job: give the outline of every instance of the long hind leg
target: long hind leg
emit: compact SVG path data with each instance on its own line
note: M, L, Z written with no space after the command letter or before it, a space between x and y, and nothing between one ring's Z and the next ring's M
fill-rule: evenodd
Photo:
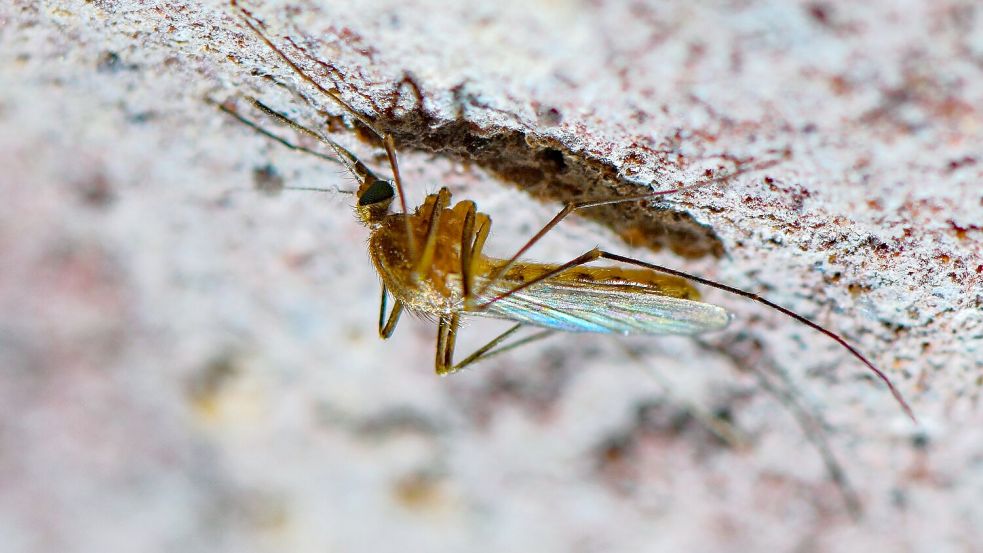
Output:
M456 313L441 318L438 322L438 330L435 369L437 374L442 376L459 371L477 362L545 338L556 333L551 330L543 330L509 343L504 342L524 326L520 324L514 325L479 348L458 363L454 363L454 349L456 342L456 334L459 327L459 317Z
M831 338L860 361L880 380L886 385L894 398L904 411L914 421L918 422L911 408L886 374L879 369L859 351L838 334L818 324L791 310L774 303L759 295L681 271L594 248L578 257L546 273L528 281L478 306L477 310L487 309L491 304L535 284L555 276L572 268L601 259L615 261L679 277L755 301L779 312Z
M547 337L555 332L550 330L544 330L509 343L503 343L522 328L523 324L516 324L491 340L458 363L453 362L453 353L459 321L457 313L450 316L442 317L438 324L438 336L436 358L436 372L442 376L461 370L474 363ZM491 221L485 214L477 213L474 202L461 202L465 210L460 249L460 269L463 294L466 302L472 295L474 271L481 255L481 251L490 230Z
M669 195L704 187L713 184L725 181L748 171L763 168L755 167L738 171L697 183L671 189L654 191L641 194L616 197L601 198L568 203L511 257L493 273L480 292L484 292L502 277L514 264L518 259L569 215L577 211L600 206L648 200L663 196Z
M387 298L388 292L386 287L383 283L382 288L378 326L379 336L384 339L388 339L393 333L399 320L401 314L403 310L403 303L397 299L394 299L394 303L392 311L386 317Z

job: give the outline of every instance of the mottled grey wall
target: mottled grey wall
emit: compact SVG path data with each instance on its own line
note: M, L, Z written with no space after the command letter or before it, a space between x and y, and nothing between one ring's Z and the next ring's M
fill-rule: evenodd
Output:
M13 0L0 6L0 529L4 551L845 551L978 551L983 518L983 419L979 406L983 335L983 14L977 2L645 2L553 0L490 2L338 1L247 4L301 65L398 138L411 203L444 184L494 217L490 251L508 256L568 199L668 187L736 173L732 179L651 205L631 205L568 221L529 256L557 262L599 245L752 290L841 332L895 380L921 420L914 426L859 362L826 338L754 303L708 291L706 298L736 313L729 330L697 339L559 336L442 380L432 375L434 325L407 316L388 343L376 338L378 285L347 195L275 191L278 185L351 188L340 167L288 151L233 121L205 100L232 103L253 117L242 97L252 94L310 125L333 127L336 138L383 171L384 155L345 129L336 106L296 77L223 3ZM477 322L464 327L459 352L466 353L501 327Z

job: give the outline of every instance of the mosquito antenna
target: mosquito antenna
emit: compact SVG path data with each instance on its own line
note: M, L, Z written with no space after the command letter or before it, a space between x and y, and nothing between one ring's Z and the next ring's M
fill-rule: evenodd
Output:
M405 215L409 213L395 154L395 144L392 136L387 133L380 133L375 127L372 121L352 108L339 94L336 88L326 88L316 81L284 52L274 44L260 27L266 26L247 9L240 6L237 0L230 0L230 6L237 11L245 24L302 79L330 98L345 111L368 128L383 142L393 174L393 180L402 210ZM415 237L408 218L406 218L407 245L412 255L416 257L416 246Z
M233 109L210 98L205 98L206 102L216 106L221 111L233 117L242 124L261 135L271 139L287 148L305 153L326 161L344 165L351 173L351 167L339 159L294 143L264 128L253 121L243 116ZM345 190L338 187L329 188L294 186L281 186L282 190L319 192L326 193L337 193L355 196L358 192L351 190ZM254 105L263 106L265 112L273 112L257 100L253 100ZM334 143L325 137L318 137L321 142L327 141L329 145ZM285 117L273 111L280 119ZM347 151L335 144L340 149Z
M341 189L337 187L332 189L328 188L309 187L289 186L283 186L282 190L299 191L304 191L328 193L336 193L350 195L356 195L355 191Z
M268 116L293 129L309 136L330 147L338 157L335 161L340 161L356 179L363 180L370 171L348 150L329 138L317 132L294 121L285 115L273 109L254 98L247 98L254 106Z
M293 143L265 129L251 120L242 116L234 110L222 104L217 103L209 99L205 100L216 105L222 111L232 116L261 135L268 137L281 144L291 149L303 152L325 160L344 165L357 180L362 180L373 173L348 150L329 138L294 121L285 115L276 111L254 98L247 98L255 107L269 116L297 131L307 135L330 147L338 157L332 157Z
M335 88L327 89L311 77L267 37L265 33L258 27L265 25L250 11L239 5L237 0L230 0L230 5L238 11L244 23L279 57L296 73L305 81L333 100L346 112L369 128L380 140L384 138L374 127L371 121L363 115L355 110L343 100Z
M838 334L820 325L789 309L768 300L760 295L681 271L662 266L640 261L635 259L607 252L602 252L601 257L612 260L646 267L656 271L686 279L739 296L755 301L782 313L800 323L828 336L848 351L859 360L884 383L909 418L914 422L918 422L911 408L886 374L879 369L860 352Z
M302 152L336 164L342 164L342 161L337 158L325 154L293 143L269 131L225 105L208 98L205 101L214 105L220 110L236 119L259 134L285 146L290 149Z

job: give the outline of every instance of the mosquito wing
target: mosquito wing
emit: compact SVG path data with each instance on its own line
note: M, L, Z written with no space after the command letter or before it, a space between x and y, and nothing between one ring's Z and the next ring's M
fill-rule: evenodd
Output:
M634 286L557 282L547 281L514 293L490 304L486 311L473 313L540 327L570 332L580 332L630 334L667 334L690 335L722 329L730 322L730 316L726 310L716 305L660 294L641 286ZM501 280L484 292L480 302L488 301L514 288L516 283Z

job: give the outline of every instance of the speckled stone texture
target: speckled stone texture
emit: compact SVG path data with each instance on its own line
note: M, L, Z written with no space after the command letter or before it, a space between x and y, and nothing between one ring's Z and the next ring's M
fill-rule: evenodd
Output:
M215 109L220 102L301 143L248 106L251 95L313 127L324 128L382 172L386 157L329 100L301 80L223 3L11 0L0 7L0 551L83 551L983 551L983 416L979 406L983 353L983 9L977 1L871 2L537 0L481 2L367 0L244 4L297 63L396 138L411 204L444 184L494 217L490 252L508 256L569 200L733 177L653 203L603 209L570 219L529 253L535 259L563 261L597 245L752 290L841 332L893 378L920 418L913 425L864 367L831 341L757 304L708 290L706 297L736 313L729 330L697 339L560 336L491 360L445 380L433 376L434 324L407 316L387 343L376 338L379 284L364 250L367 233L352 216L350 195L280 190L284 185L348 189L353 185L339 166L284 149ZM477 320L462 330L461 355L503 327Z

